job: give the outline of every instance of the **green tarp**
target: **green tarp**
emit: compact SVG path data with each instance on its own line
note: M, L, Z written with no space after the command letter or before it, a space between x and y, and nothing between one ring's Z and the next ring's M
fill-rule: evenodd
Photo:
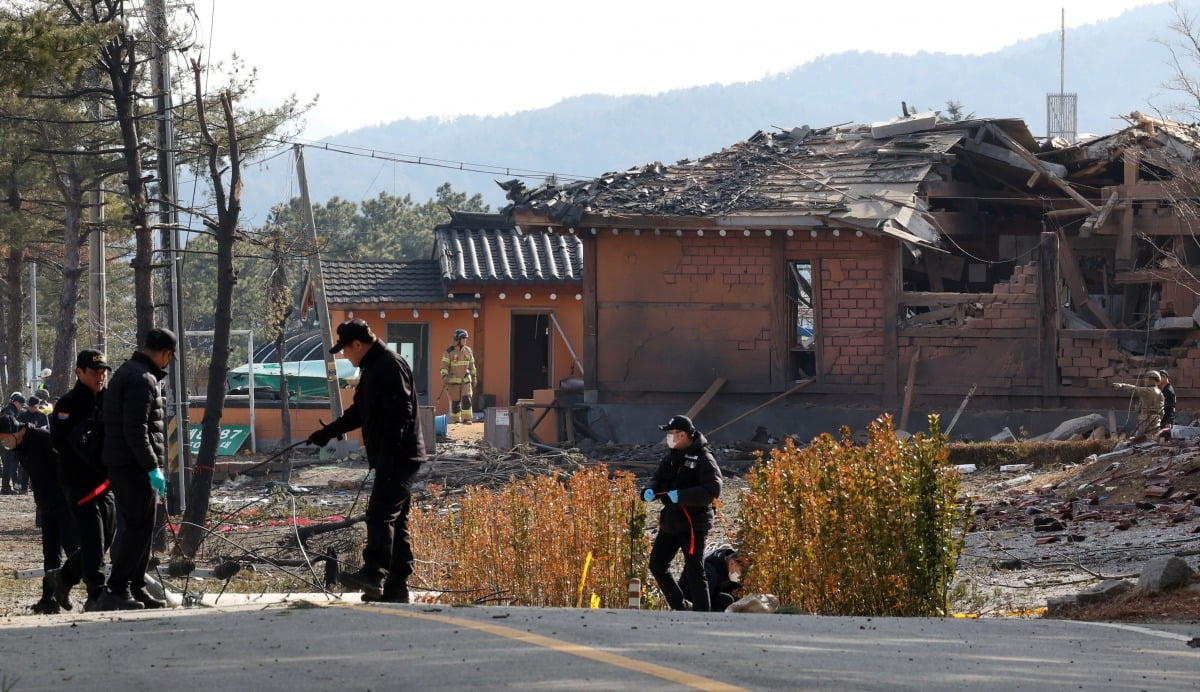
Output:
M290 361L284 363L288 390L295 394L294 398L328 398L328 391L324 361ZM270 387L278 391L280 382L280 367L278 363L254 363L254 387ZM227 376L228 388L231 390L249 386L249 365L243 365L230 371ZM345 358L339 358L335 360L340 387L346 386L346 380L354 378L358 370Z

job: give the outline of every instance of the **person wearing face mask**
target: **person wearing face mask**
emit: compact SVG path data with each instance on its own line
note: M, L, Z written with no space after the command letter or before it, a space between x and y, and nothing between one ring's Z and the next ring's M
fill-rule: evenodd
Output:
M649 567L670 607L674 610L710 611L710 595L703 562L706 538L715 518L713 502L720 495L723 479L707 439L697 430L689 417L677 414L659 428L667 433L664 442L668 449L646 488L642 489L642 499L647 502L659 501L663 504L659 518L659 527L649 555ZM683 573L688 590L686 595L669 570L673 558L682 550L684 561Z
M96 600L96 610L128 610L165 607L167 603L147 592L145 577L151 549L158 498L165 494L167 486L162 470L167 461L166 410L161 386L177 347L177 337L170 329L154 328L146 333L138 350L112 374L101 404L104 434L101 455L115 500L121 534L111 555L111 570L105 586Z

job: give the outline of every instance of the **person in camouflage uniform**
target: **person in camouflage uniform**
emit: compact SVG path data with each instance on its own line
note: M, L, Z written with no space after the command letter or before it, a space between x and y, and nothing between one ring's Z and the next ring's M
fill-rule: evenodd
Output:
M1140 386L1117 382L1112 383L1112 388L1129 391L1138 399L1139 411L1139 417L1136 429L1128 438L1128 442L1139 442L1145 439L1147 435L1158 430L1162 419L1164 403L1164 397L1158 386L1161 376L1157 371L1151 371L1142 376L1146 386Z

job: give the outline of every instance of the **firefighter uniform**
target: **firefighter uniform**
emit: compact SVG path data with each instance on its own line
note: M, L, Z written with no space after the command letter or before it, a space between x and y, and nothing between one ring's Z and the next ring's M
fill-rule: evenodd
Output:
M450 399L449 421L467 423L473 421L473 386L477 376L474 356L471 348L463 342L468 336L464 329L455 332L455 343L447 348L441 360L440 373L446 385L446 391Z

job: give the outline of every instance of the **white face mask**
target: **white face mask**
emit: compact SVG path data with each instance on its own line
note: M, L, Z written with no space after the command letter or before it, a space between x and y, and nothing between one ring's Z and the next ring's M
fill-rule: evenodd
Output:
M676 444L674 436L669 433L665 436L664 441L665 445L670 449L676 449Z

